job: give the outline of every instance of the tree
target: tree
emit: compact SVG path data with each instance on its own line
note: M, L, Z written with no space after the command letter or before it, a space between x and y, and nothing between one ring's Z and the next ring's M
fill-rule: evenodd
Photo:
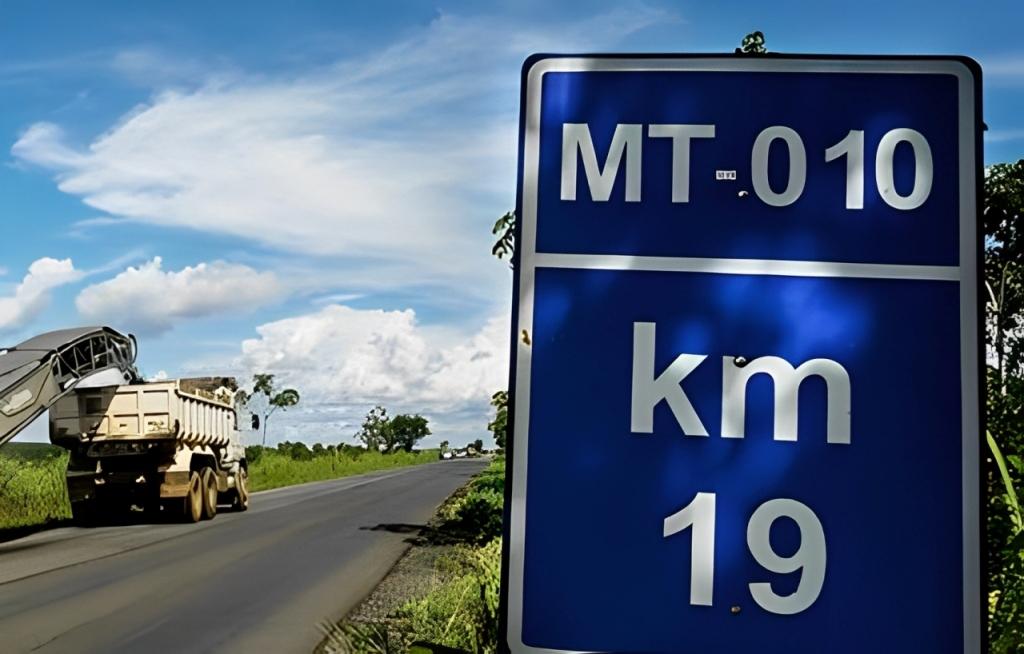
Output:
M734 51L738 54L753 54L758 55L767 53L764 34L759 31L755 31L746 35L743 39L740 46Z
M411 452L416 443L431 434L427 419L419 415L409 415L401 414L391 419L387 432L389 432L389 451L401 449L407 452Z
M390 436L388 432L390 420L384 407L376 406L368 412L360 430L355 437L363 443L368 451L380 451L382 446L387 446Z
M284 410L298 404L300 397L298 391L289 388L277 391L274 386L274 374L255 374L253 378L254 385L253 390L253 395L263 395L267 403L262 416L262 444L266 446L266 437L267 423L271 415L279 409Z
M240 418L249 408L249 403L252 398L250 394L243 389L238 389L234 395L234 406L237 414ZM239 425L242 424L240 420Z
M515 249L515 241L514 236L516 224L516 214L510 210L497 220L492 230L492 234L497 235L498 239L492 248L492 254L499 259L508 256L510 261L514 259ZM496 410L495 418L488 425L488 429L493 435L497 448L505 449L506 442L508 393L505 389L493 394L490 403Z
M307 461L313 459L313 453L305 443L299 442L283 441L278 444L277 448L278 452L294 460Z
M506 444L507 423L508 411L508 392L504 390L493 393L490 404L495 408L495 417L488 425L488 429L493 435L494 440L498 448L504 449Z
M492 234L499 237L492 249L492 254L500 259L507 255L511 261L515 251L515 241L514 236L516 221L516 214L512 211L507 212L497 220L492 229Z
M439 446L440 450L442 453L448 450L450 445L448 440L442 440Z
M1015 651L1016 644L1024 640L1024 527L1018 490L1024 487L1024 221L1024 164L1024 159L1014 164L997 164L986 169L983 220L985 240L986 335L987 371L987 439L991 455L987 458L985 474L988 502L988 522L986 530L988 549L989 625L990 649L994 652Z
M477 439L471 444L475 451L479 453L483 451L484 447L482 439Z
M1014 164L996 164L986 171L983 223L986 240L985 257L985 282L987 293L987 343L990 360L994 360L1001 393L1009 376L1020 377L1024 374L1024 351L1021 341L1024 336L1024 235L1020 221L1024 208L1024 159Z

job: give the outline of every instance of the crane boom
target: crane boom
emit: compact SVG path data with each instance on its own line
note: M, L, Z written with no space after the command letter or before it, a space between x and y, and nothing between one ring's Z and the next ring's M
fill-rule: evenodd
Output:
M136 347L134 337L125 335L109 327L94 326L59 330L38 335L10 348L0 350L0 446L12 439L25 427L61 397L68 393L84 378L95 373L111 369L119 370L128 382L141 381L135 365Z

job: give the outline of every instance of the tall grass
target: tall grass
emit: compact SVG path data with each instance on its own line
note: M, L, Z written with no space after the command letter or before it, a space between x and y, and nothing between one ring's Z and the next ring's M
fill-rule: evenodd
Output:
M408 631L407 639L411 642L423 642L480 654L492 654L497 651L497 636L502 540L499 536L481 547L457 549L453 556L463 567L462 573L451 580L434 588L424 598L411 600L397 612L397 617Z
M354 457L346 453L333 453L316 456L309 460L297 460L277 452L267 450L257 460L249 464L249 488L254 491L342 477L380 470L395 468L438 461L438 450L428 450L417 452L397 452L389 454L383 454L376 452L363 452Z
M53 520L70 518L70 509L65 482L65 470L68 456L65 450L47 445L30 443L14 443L0 449L0 530L39 525Z

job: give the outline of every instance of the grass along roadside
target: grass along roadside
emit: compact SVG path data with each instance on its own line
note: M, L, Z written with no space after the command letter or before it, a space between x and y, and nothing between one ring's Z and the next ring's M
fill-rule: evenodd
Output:
M65 472L68 456L65 450L48 444L36 443L11 443L0 449L0 531L27 528L68 519L71 515L65 482Z
M299 460L272 450L268 450L249 463L249 486L252 491L267 490L280 487L350 476L364 473L438 461L438 450L429 450L410 452L401 451L387 454L377 452L339 453L322 454L307 460Z
M65 482L65 471L69 454L61 448L41 443L9 443L0 449L0 538L18 537L24 531L62 524L72 517ZM337 478L437 461L439 451L398 452L387 454L361 451L353 448L343 451L330 451L301 460L270 449L264 449L249 464L249 490L256 491Z
M501 535L505 462L499 457L490 466L453 494L439 509L429 524L412 539L412 547L377 588L345 619L337 624L320 626L325 635L317 650L318 654L437 652L452 650L488 654L496 651L498 605L501 559Z

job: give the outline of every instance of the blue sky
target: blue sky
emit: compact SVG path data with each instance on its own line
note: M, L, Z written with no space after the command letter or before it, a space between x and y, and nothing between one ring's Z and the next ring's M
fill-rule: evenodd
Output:
M1017 33L1024 17L1021 2L700 3L696 2L333 3L40 3L4 1L0 6L0 209L9 236L0 243L0 338L10 343L47 329L96 321L135 331L141 339L140 365L148 376L271 371L304 394L302 408L274 419L271 438L335 442L351 437L367 408L374 403L431 416L436 440L464 441L486 436L487 397L504 383L510 273L489 256L490 224L514 203L518 67L533 52L628 51L727 52L753 28L766 32L770 50L783 52L966 54L980 61L985 71L986 163L1024 157L1024 47Z

